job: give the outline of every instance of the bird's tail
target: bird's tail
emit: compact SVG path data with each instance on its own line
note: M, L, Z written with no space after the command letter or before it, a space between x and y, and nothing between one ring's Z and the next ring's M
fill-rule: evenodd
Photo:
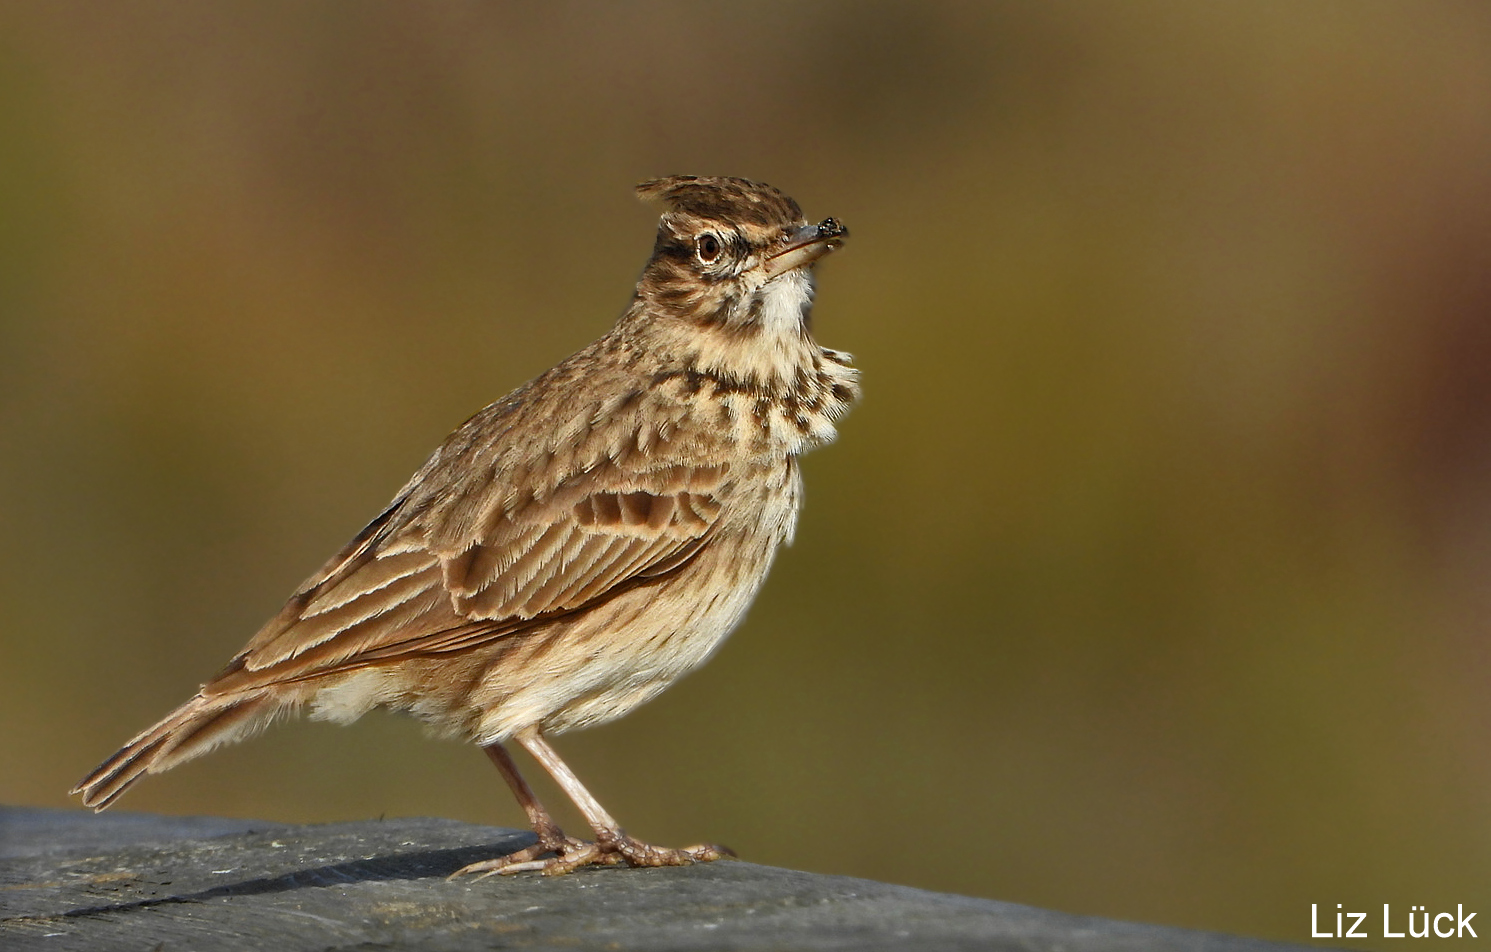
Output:
M77 784L70 792L82 795L83 803L97 811L103 810L144 774L162 772L223 744L245 739L266 727L274 717L292 705L265 694L245 694L214 696L198 695L174 711L156 725L139 734Z

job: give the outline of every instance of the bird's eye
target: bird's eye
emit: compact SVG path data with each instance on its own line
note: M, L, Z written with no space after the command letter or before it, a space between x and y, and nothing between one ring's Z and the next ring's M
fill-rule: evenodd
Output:
M705 233L697 239L696 252L700 260L706 264L711 263L718 259L722 251L722 245L720 239L712 233Z

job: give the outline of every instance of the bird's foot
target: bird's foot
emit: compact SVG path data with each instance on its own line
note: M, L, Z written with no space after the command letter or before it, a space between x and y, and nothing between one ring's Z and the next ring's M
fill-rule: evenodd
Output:
M540 838L536 844L503 857L471 864L451 875L448 879L475 873L478 879L495 874L509 875L536 870L547 876L563 875L586 866L612 866L625 864L636 867L681 866L737 855L727 847L708 844L679 849L652 846L618 831L601 833L593 843L561 835Z
M653 846L627 835L623 830L601 832L597 837L596 847L609 855L619 856L632 867L679 866L712 861L726 857L735 857L735 853L727 847L711 844L704 844L680 849Z
M548 863L582 854L594 849L594 844L571 837L556 830L551 833L539 835L538 841L533 845L494 859L472 863L447 876L447 881L468 875L475 875L477 880L496 874L506 875L534 869L545 869ZM539 858L550 853L555 855L547 860Z

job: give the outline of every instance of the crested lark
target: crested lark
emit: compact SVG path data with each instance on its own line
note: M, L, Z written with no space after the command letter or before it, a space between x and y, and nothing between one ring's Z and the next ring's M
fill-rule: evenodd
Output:
M718 858L721 847L658 848L629 837L564 764L543 736L619 718L704 661L743 617L780 546L791 538L800 501L799 453L835 438L834 422L858 396L857 375L846 354L817 346L809 332L813 262L838 247L848 232L832 218L810 226L793 200L768 185L735 178L676 176L642 184L638 194L664 205L655 246L625 313L607 335L469 419L442 444L381 514L296 591L288 602L196 696L114 754L74 788L85 804L103 810L138 779L255 733L276 717L310 705L312 716L347 723L374 707L402 710L483 747L519 800L539 837L535 846L459 871L563 873L588 864L677 865ZM510 739L525 747L550 773L595 829L593 843L565 836L536 798L503 745Z

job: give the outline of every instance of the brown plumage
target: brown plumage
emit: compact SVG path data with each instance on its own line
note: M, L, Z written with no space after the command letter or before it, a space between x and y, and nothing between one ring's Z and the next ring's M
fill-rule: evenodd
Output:
M797 455L834 437L833 423L858 396L857 377L845 354L818 347L809 334L813 262L839 245L846 231L832 219L808 226L795 202L770 186L741 179L676 176L639 185L639 194L665 205L656 243L628 309L609 334L470 418L443 443L382 513L294 593L281 611L191 700L130 742L74 788L87 805L103 810L137 780L260 730L277 716L309 706L313 716L346 722L375 707L409 711L437 729L483 745L513 789L540 835L536 846L462 872L565 871L587 863L685 863L720 856L718 847L664 850L628 838L560 761L542 736L620 717L705 660L746 612L780 544L791 538L800 496ZM579 806L597 832L594 844L565 837L534 798L502 744L511 738L535 755Z

